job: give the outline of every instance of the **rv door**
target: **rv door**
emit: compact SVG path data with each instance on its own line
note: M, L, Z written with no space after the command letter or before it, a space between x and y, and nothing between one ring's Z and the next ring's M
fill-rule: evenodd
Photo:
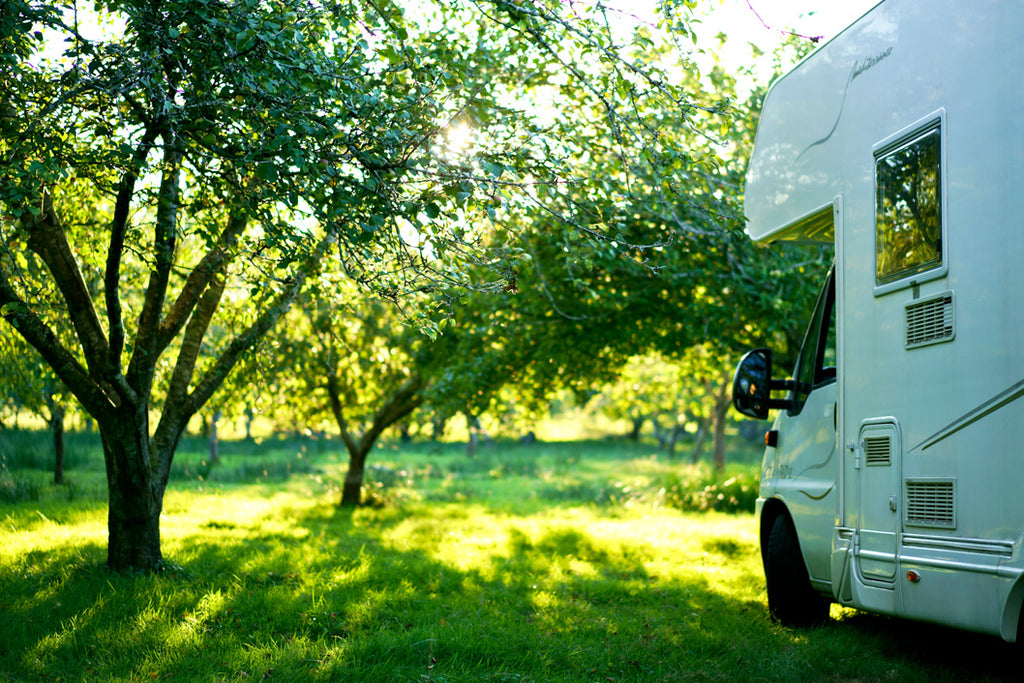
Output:
M788 407L780 412L775 424L778 436L777 445L766 453L763 479L767 477L772 496L784 501L794 523L811 582L822 593L830 590L831 542L835 521L838 466L836 432L837 373L835 295L835 269L829 273L820 294L804 338L793 376L793 387L788 398Z

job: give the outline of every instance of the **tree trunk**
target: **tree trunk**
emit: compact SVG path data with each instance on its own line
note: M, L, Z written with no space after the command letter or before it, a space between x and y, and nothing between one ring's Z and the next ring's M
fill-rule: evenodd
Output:
M367 456L384 430L405 418L424 402L422 391L428 383L419 374L410 377L394 390L374 416L370 425L364 433L357 439L350 431L341 399L341 384L334 365L330 364L327 368L327 388L331 410L338 425L341 437L349 454L349 469L344 482L340 507L353 507L361 504L361 489Z
M108 565L114 570L133 569L151 570L159 568L162 562L159 526L164 488L161 482L155 481L150 465L150 454L146 414L144 410L134 411L129 408L116 411L113 419L99 422L108 479Z
M219 446L218 423L223 413L218 409L214 412L209 424L209 433L208 437L209 445L209 459L208 464L211 468L219 462Z
M468 432L467 453L467 457L471 459L476 457L479 441L480 424L478 418L468 413L465 414Z
M632 442L639 442L640 437L643 426L646 421L646 416L640 416L631 418L632 426L631 430L627 438Z
M699 460L700 456L702 455L709 431L708 426L709 418L696 418L698 424L698 428L694 445L691 452L691 462L695 465Z
M665 448L666 454L669 459L674 459L676 455L676 447L680 430L678 424L673 423L666 429L665 444Z
M713 461L716 471L724 471L726 455L725 433L727 422L728 412L731 405L728 383L723 382L716 393L716 401L713 414L713 429L714 433L713 444Z
M252 426L255 413L250 405L246 405L244 414L245 422L245 439L247 442L252 441Z
M59 404L55 402L50 406L50 422L53 438L55 456L54 477L54 484L60 484L64 482L64 466L65 456L64 429L65 409Z
M447 418L435 417L432 421L432 427L431 440L438 441L442 439L446 430Z
M368 449L359 448L349 454L349 468L344 481L340 503L340 507L355 507L361 505L361 489L364 476L365 466Z

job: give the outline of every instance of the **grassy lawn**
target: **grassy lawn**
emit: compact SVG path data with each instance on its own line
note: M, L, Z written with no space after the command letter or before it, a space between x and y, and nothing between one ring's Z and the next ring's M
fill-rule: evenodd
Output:
M490 446L469 461L458 445L386 447L374 454L370 506L349 512L335 508L344 462L335 444L281 439L260 444L228 444L219 468L204 467L201 446L185 444L167 495L162 530L169 570L159 575L116 574L105 569L106 518L102 466L93 455L79 453L63 487L46 483L47 472L26 467L5 474L7 495L0 503L0 681L242 681L648 681L737 680L768 681L999 680L1019 676L1018 650L996 639L833 608L833 624L811 631L784 630L768 620L754 516L745 511L757 458L738 447L731 470L716 479L703 467L659 457L652 447L600 442ZM739 512L694 511L716 503Z

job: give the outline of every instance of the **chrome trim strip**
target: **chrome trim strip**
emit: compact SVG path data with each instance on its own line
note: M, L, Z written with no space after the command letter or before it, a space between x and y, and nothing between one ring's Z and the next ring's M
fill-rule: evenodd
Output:
M944 570L952 570L988 574L1001 578L1016 579L1024 573L1020 568L1008 567L1000 565L987 565L905 555L900 555L900 565L910 564Z
M1024 380L1022 380L970 411L961 416L921 442L907 452L912 452L918 450L924 451L941 441L1012 402L1024 395Z
M1007 557L1012 556L1015 544L1011 541L995 541L983 539L954 537L950 538L920 535L904 534L902 538L902 545L932 549L976 553Z

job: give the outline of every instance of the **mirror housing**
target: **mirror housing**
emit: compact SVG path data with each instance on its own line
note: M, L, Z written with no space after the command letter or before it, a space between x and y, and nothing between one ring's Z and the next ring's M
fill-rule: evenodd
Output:
M785 408L790 406L789 400L771 398L771 390L791 390L794 383L790 380L775 380L771 379L772 365L772 351L766 348L759 348L750 351L742 357L736 368L733 381L733 404L737 411L746 416L758 419L767 419L770 408Z

